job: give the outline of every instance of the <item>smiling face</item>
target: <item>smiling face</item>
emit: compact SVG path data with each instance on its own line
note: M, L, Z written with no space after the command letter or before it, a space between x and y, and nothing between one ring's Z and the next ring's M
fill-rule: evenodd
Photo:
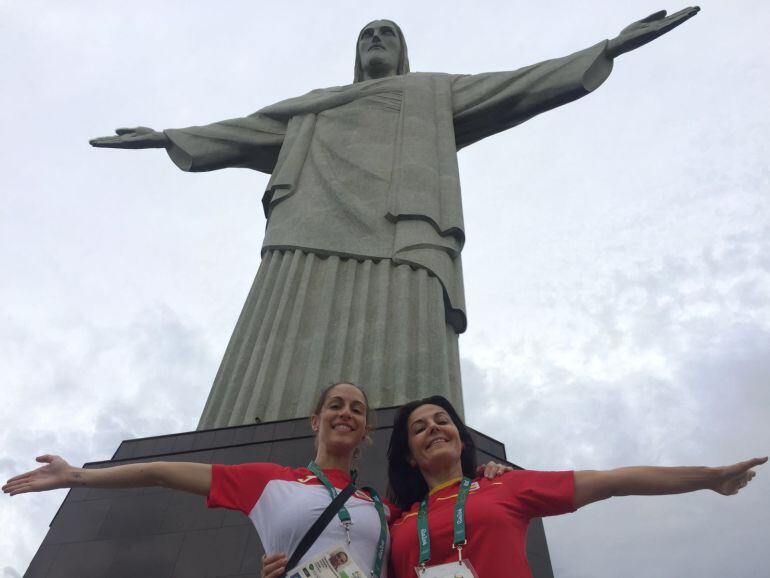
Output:
M441 406L430 404L418 406L409 416L407 424L408 432L408 443L411 456L410 462L424 472L442 469L455 464L459 466L463 447L458 430L448 413Z
M396 75L402 48L400 39L393 24L385 20L379 20L369 24L361 31L358 42L358 49L360 61L366 78L379 78Z
M368 436L366 398L359 388L351 384L342 383L334 386L327 392L320 409L317 414L311 416L311 426L317 433L317 440L319 448L337 455L347 452L352 452L360 442Z
M472 478L476 477L476 447L470 430L464 424L461 417L447 399L438 394L409 402L396 411L388 452L389 495L398 506L408 510L414 503L423 499L430 489L461 476Z

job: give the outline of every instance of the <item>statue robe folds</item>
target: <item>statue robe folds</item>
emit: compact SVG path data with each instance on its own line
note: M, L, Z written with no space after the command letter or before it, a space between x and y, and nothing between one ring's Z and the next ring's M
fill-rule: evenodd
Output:
M170 158L184 171L206 171L228 167L245 167L272 174L263 202L267 223L260 268L230 341L199 424L201 429L310 415L318 389L333 382L348 381L363 386L373 407L403 404L411 399L441 393L462 409L457 335L467 329L460 254L465 240L456 152L461 148L591 92L607 78L612 67L604 42L580 52L514 71L467 75L412 73L321 90L271 105L249 116L198 127L167 130Z

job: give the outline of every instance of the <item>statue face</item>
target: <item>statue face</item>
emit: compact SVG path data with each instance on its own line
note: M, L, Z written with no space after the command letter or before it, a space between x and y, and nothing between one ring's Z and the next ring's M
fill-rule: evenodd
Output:
M399 59L402 47L397 32L389 21L375 21L365 27L359 36L358 47L361 64L365 73L368 78L378 78L395 75L397 71Z

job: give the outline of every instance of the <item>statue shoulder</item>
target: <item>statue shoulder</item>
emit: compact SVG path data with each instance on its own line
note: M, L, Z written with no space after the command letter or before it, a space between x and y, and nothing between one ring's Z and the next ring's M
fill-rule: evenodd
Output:
M439 72L411 72L404 76L408 77L423 78L427 79L430 78L452 78L456 76L455 74Z
M342 92L353 87L353 83L349 85L336 86L330 87L313 89L303 96L309 96L320 95L328 93L333 93Z

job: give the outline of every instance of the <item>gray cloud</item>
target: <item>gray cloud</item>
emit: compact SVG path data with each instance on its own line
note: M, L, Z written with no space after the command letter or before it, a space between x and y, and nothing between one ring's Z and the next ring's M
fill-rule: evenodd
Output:
M563 323L556 330L569 332L550 342L554 334L544 329L534 344L522 339L510 350L515 360L502 371L486 371L467 358L463 360L464 389L483 394L466 396L469 422L484 424L483 431L506 441L510 459L530 469L596 469L638 464L725 464L767 453L770 442L766 413L770 405L770 325L767 313L770 296L765 289L770 278L762 233L748 233L721 240L695 256L666 257L657 271L617 271L606 284L597 278L598 291L568 296L568 306L558 311ZM546 523L554 566L559 576L644 576L677 568L681 575L715 576L758 576L758 552L770 536L765 496L770 487L766 471L762 471L750 488L736 498L723 498L703 492L693 496L619 499ZM558 349L574 339L576 362L566 368ZM623 359L659 361L659 366L628 366Z
M0 462L0 479L34 468L33 458L44 453L59 453L75 465L110 458L122 440L194 429L214 368L214 359L201 338L199 329L186 326L170 308L157 308L145 312L126 327L84 324L75 329L53 330L39 334L8 324L0 331L4 343L15 346L0 352L0 361L11 398L0 412L4 427L0 434L3 458ZM20 496L10 499L0 513L0 524L17 530L0 536L0 551L11 560L29 560L40 542L65 492L61 490L34 496Z

